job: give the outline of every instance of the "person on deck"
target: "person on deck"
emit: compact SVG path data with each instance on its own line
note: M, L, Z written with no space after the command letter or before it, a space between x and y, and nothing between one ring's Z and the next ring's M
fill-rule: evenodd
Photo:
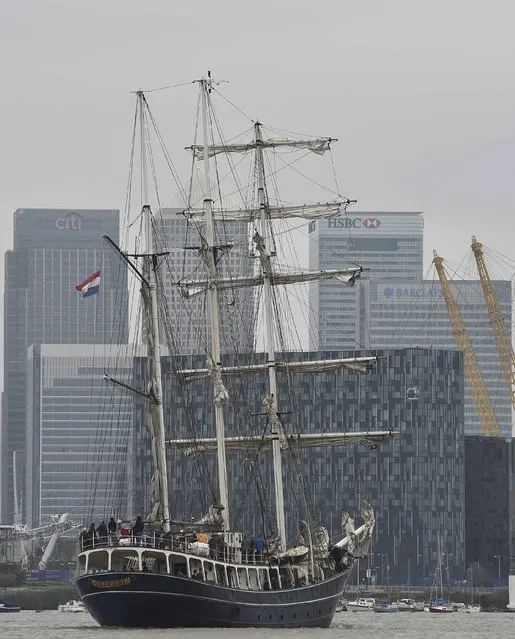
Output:
M110 542L113 545L116 539L117 528L117 524L114 518L115 517L111 517L107 525Z
M133 534L136 539L135 540L136 545L140 545L141 543L141 539L143 534L144 526L141 516L138 516L132 530L133 530Z
M98 537L98 541L100 545L106 545L107 543L107 538L108 532L106 524L105 524L104 520L102 520L99 525L96 532Z

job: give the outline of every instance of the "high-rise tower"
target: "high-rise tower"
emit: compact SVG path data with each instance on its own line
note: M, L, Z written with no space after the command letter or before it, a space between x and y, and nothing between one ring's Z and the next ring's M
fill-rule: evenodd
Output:
M310 328L310 348L315 349L356 349L366 345L366 330L359 322L360 309L365 305L368 282L384 278L420 281L423 277L423 217L421 212L350 212L343 217L321 220L311 223L309 229L309 257L311 269L330 269L353 264L369 269L363 276L358 286L350 289L333 280L311 283L309 290L310 307L313 311L313 318Z
M12 522L14 513L13 470L12 456L16 450L18 503L22 511L26 502L23 478L26 447L26 390L27 348L34 344L84 344L126 342L128 337L127 314L127 274L119 261L108 249L102 238L105 233L118 242L119 234L119 210L35 209L18 209L14 215L14 246L5 256L4 328L4 383L1 451L2 521ZM75 286L98 270L101 272L100 294L84 298L75 290Z

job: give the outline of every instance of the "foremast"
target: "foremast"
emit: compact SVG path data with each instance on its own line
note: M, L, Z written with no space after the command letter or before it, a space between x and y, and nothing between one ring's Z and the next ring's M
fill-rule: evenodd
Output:
M152 457L154 472L152 477L150 521L161 520L165 533L170 530L169 494L166 458L161 361L161 353L159 323L159 312L157 290L157 255L153 252L152 213L149 203L146 158L145 117L146 101L143 91L137 92L140 122L141 173L142 179L142 217L144 233L144 239L141 295L143 307L143 319L146 336L147 349L148 407Z
M204 200L205 235L201 237L201 256L205 263L208 271L207 294L210 313L211 345L211 358L209 367L213 385L217 447L217 459L219 483L219 496L220 502L224 509L223 514L224 528L229 529L230 525L225 438L225 427L224 408L228 398L228 394L221 377L220 326L218 303L216 252L214 233L213 203L211 195L210 167L209 158L208 111L211 88L211 79L209 74L207 79L200 80L203 131L203 144L206 151L204 158L204 187L205 191Z

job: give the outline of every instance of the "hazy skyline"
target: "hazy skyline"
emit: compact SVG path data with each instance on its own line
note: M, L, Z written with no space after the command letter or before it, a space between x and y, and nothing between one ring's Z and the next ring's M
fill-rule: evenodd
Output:
M339 137L333 154L341 192L358 200L357 211L423 211L425 222L425 272L429 268L433 248L450 261L459 263L468 251L472 233L487 246L515 258L510 232L515 200L511 177L515 151L515 40L511 32L515 8L508 0L477 1L455 0L424 2L406 0L350 2L346 0L251 2L232 0L185 2L117 0L28 0L16 3L11 0L0 5L1 62L4 96L2 103L1 193L3 214L0 228L2 253L12 247L13 212L21 207L123 208L134 102L131 90L193 81L211 69L216 76L230 81L223 92L248 114L283 129ZM169 116L164 130L168 146L185 178L190 160L182 148L192 141L195 89L186 87L166 94L160 115ZM0 282L3 289L4 265L1 261Z

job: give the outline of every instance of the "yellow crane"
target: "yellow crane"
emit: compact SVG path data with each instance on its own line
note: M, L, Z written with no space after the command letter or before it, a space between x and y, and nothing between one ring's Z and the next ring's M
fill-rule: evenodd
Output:
M482 246L475 236L472 236L472 243L471 247L475 258L492 329L503 372L514 409L515 407L515 357L513 349L511 337L505 323L501 310L500 305L486 266L483 255Z
M491 436L500 436L500 430L485 383L463 321L462 316L452 292L451 287L443 263L443 258L433 251L434 258L433 263L437 271L445 300L458 350L462 351L464 355L464 364L465 374L479 418L482 429L485 434Z

